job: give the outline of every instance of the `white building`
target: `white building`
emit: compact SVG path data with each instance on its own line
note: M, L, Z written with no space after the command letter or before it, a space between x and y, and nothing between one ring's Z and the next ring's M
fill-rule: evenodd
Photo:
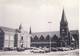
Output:
M19 29L13 29L6 27L2 27L1 25L0 30L0 49L9 48L30 48L30 37L28 33L29 32L27 32L23 30L21 25L20 24Z

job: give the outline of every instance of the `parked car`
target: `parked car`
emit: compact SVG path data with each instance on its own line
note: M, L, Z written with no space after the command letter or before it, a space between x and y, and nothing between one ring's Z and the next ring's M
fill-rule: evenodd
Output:
M45 48L44 51L45 49L45 53L46 53L50 52L50 48Z
M14 49L12 48L7 47L2 50L6 51L12 51Z
M26 49L28 50L23 51L27 54L31 53L30 50L31 49Z
M60 47L59 49L58 47L58 51L67 51L72 49L70 48L64 47Z
M24 51L26 49L24 48L17 48L17 51Z
M33 49L30 51L33 53L44 53L45 51L45 50L37 48Z
M56 48L51 48L51 51L58 51L58 49Z

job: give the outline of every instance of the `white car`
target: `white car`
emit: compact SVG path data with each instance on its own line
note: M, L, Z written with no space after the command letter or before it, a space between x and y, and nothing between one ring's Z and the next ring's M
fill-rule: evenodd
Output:
M31 53L30 50L25 50L24 52L28 54Z
M31 52L34 53L44 53L45 51L41 49L35 48L37 49L32 49Z
M59 49L58 47L58 50L65 51L71 50L71 48L64 47L60 47Z

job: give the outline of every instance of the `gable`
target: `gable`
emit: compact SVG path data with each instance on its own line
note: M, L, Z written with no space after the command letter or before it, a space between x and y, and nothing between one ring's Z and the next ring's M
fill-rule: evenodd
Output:
M52 32L42 32L32 33L32 37L38 36L36 37L40 38L42 35L45 39L48 35L51 37L53 37L55 35L59 37L60 37L59 31L56 31Z

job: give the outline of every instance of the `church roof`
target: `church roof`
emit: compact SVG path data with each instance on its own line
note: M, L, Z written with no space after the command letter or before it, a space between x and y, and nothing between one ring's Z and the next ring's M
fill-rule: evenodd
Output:
M71 30L70 33L73 34L79 34L79 31L77 30Z
M32 33L32 37L33 39L36 35L39 39L42 34L45 39L48 34L51 38L52 37L55 35L59 38L60 36L60 32L58 31L54 31L50 32L38 32ZM78 34L79 33L78 30L70 30L70 33L73 34Z
M67 20L65 14L64 9L63 9L61 21L61 24L67 23Z
M32 33L32 37L35 37L36 36L40 38L40 37L42 34L45 39L48 34L51 38L52 37L55 35L59 37L60 36L59 31L54 31L52 32L40 32Z
M4 32L16 32L20 33L19 29L15 29L2 26L0 26L0 30L2 30ZM23 30L22 34L23 33L25 33L25 34L29 32Z

